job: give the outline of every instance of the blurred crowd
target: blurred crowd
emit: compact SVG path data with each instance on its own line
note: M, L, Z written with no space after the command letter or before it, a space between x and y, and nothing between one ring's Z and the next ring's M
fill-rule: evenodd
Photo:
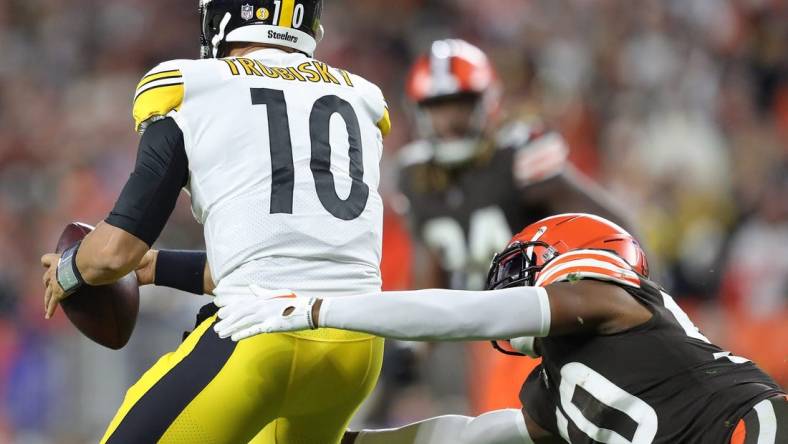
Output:
M567 138L578 167L610 189L637 222L658 281L674 294L712 340L759 363L785 386L788 382L788 2L776 0L418 0L327 0L324 21L327 33L316 57L365 77L381 86L391 106L394 131L385 148L383 193L388 197L396 192L396 151L415 136L402 89L409 63L436 38L462 37L485 49L496 63L506 87L505 108L511 117L538 115ZM96 442L127 388L162 353L176 347L200 305L210 301L160 289L145 289L138 326L130 344L121 353L104 350L82 338L61 314L47 323L43 319L40 255L51 250L63 225L73 219L95 223L107 215L131 170L138 141L129 112L135 83L147 70L166 59L197 57L199 29L196 0L68 0L0 0L0 307L0 442L41 443ZM387 239L384 244L384 285L391 289L409 286L403 224L393 213L387 216ZM202 234L183 197L158 245L173 248L202 248Z

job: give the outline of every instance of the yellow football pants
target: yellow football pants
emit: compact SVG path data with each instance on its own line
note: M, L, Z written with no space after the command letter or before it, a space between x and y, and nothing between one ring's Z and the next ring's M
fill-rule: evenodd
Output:
M375 385L381 368L384 340L369 335L329 329L295 333L259 335L236 343L218 337L211 327L217 321L215 316L201 323L174 352L165 355L128 390L125 399L102 440L102 444L192 443L205 444L234 444L251 442L255 444L338 444L353 414Z

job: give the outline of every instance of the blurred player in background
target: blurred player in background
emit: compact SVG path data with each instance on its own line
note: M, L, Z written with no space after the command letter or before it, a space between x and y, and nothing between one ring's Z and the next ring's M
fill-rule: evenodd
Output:
M390 130L388 111L381 90L362 78L311 58L324 32L320 22L323 0L204 0L200 3L203 60L174 60L160 64L144 76L137 87L133 109L136 128L142 135L136 167L109 217L62 257L45 255L46 313L50 318L59 302L81 286L112 282L138 267L141 284L157 283L196 293L251 285L296 288L302 294L330 295L380 291L379 270L383 207L377 191L383 138ZM302 334L261 337L240 344L218 338L213 329L215 306L207 306L198 326L176 351L164 356L132 386L101 442L111 443L244 443L338 443L354 411L375 385L382 361L383 340L370 335L328 329ZM203 224L208 252L148 252L170 216L181 188L188 190L196 219Z
M427 54L418 58L411 69L407 82L407 96L414 106L415 121L422 138L402 148L400 185L414 234L426 251L425 257L433 260L429 267L416 267L416 286L449 286L453 288L482 289L491 254L513 234L512 227L520 227L552 214L571 211L589 211L623 223L625 217L610 197L595 183L580 174L568 160L569 149L561 135L548 129L536 118L500 123L502 88L493 65L480 49L463 40L435 40Z
M220 323L215 326L221 336L240 340L262 332L280 332L320 326L348 329L408 340L468 340L510 338L513 347L525 354L543 356L543 360L523 384L520 396L522 411L504 408L474 418L456 415L436 417L396 429L362 431L359 437L349 433L346 441L358 444L518 444L568 442L575 443L688 444L772 444L788 442L788 401L783 390L753 363L711 344L661 286L650 280L646 257L638 242L622 228L600 217L584 214L565 214L547 218L525 228L494 259L488 276L487 291L428 290L355 296L322 301L308 298L275 299L288 291L258 291L257 299L236 300L223 294L218 297Z
M435 40L427 54L419 57L411 68L406 88L421 138L402 149L400 187L404 197L402 206L409 217L415 246L414 271L414 288L482 289L491 256L513 235L513 227L522 227L549 215L568 212L588 212L601 215L628 227L625 216L606 192L582 174L568 161L569 149L562 136L550 130L536 117L501 124L501 86L495 69L484 52L464 40ZM474 347L469 363L471 397L475 410L484 410L517 403L505 376L513 372L525 375L535 363L524 360L514 360L495 354L486 346Z

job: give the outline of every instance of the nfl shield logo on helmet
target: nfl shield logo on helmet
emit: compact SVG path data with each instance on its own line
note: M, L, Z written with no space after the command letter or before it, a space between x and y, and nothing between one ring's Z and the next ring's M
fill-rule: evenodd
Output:
M252 19L253 17L254 12L254 8L251 4L246 4L241 6L241 18L248 21Z

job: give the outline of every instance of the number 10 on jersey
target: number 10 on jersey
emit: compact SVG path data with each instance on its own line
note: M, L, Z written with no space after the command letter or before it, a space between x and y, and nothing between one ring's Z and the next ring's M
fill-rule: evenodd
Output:
M360 127L358 118L350 103L335 95L325 95L315 102L310 113L309 126L311 149L311 159L310 166L315 182L315 189L319 199L324 208L335 217L344 220L352 220L358 218L364 211L369 195L369 186L363 182L364 169ZM251 88L252 105L263 105L267 107L272 173L272 181L270 207L271 214L292 214L295 177L292 143L284 91L262 88ZM350 165L349 172L352 183L350 193L346 199L341 199L336 191L335 180L331 168L330 119L335 114L339 114L346 125L348 136Z

